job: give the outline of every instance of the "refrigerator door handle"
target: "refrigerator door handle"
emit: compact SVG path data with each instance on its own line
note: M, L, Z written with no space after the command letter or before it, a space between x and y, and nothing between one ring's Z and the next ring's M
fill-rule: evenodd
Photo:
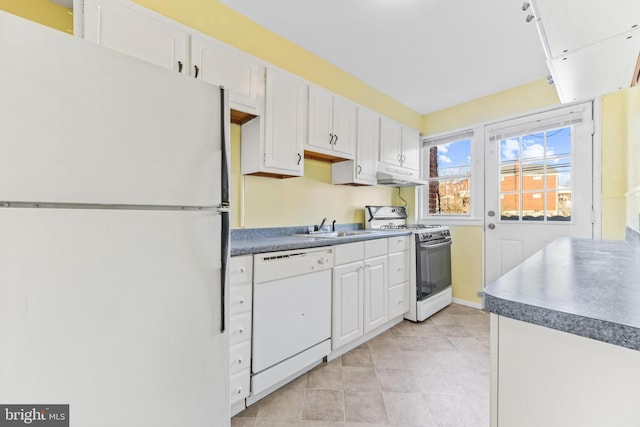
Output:
M221 203L217 210L221 216L222 223L221 230L221 287L220 291L221 301L221 316L220 331L224 334L226 327L226 306L225 302L229 271L228 266L230 254L229 248L230 244L230 186L229 182L230 176L229 163L228 142L226 133L226 129L230 121L230 115L228 99L228 92L222 87L220 87L221 141Z

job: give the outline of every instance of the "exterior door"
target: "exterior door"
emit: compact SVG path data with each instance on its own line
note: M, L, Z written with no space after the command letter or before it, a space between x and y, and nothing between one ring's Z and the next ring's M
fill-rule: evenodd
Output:
M550 242L560 237L593 238L593 175L592 158L593 136L592 103L588 102L495 124L485 127L485 283L489 284Z

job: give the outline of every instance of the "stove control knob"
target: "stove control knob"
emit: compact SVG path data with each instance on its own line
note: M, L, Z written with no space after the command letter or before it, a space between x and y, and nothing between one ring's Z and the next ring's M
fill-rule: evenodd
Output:
M427 233L423 236L427 239L431 239L433 237L432 234L428 233Z

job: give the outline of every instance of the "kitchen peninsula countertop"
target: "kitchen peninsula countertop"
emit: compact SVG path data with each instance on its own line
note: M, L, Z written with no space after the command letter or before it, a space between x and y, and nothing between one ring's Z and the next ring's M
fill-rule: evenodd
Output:
M551 243L518 266L484 289L484 305L486 310L499 315L640 351L640 247L630 241L593 240L562 238Z
M231 233L231 256L299 249L327 246L398 236L411 235L409 230L391 230L381 231L373 230L369 233L330 238L322 237L298 237L292 235L308 233L307 227L278 227L273 228L233 229ZM361 224L341 224L336 226L336 232L361 230Z

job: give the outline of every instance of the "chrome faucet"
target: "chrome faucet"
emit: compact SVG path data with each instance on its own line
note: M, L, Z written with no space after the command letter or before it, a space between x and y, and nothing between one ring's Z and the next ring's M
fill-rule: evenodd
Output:
M326 217L324 218L323 218L319 226L316 226L314 227L314 231L322 231L323 226L327 219Z

